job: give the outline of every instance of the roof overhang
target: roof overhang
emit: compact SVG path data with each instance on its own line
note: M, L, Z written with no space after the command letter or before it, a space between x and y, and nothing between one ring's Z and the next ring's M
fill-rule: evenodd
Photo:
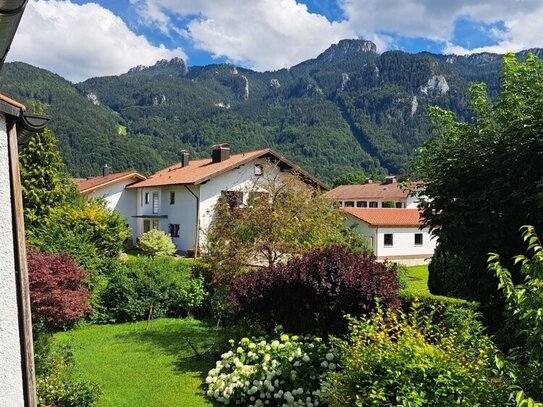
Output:
M32 136L34 134L43 130L46 126L49 120L48 116L26 112L26 106L3 95L0 95L0 112L3 112L15 122L17 130L17 141L19 145L27 143Z
M9 51L15 34L18 27L28 0L0 0L0 69L3 64Z

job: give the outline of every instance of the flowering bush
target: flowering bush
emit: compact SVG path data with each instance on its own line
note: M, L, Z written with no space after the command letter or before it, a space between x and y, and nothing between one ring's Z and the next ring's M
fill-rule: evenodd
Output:
M370 255L353 253L347 248L340 246L332 246L322 249L318 249L291 260L286 264L279 264L274 267L241 275L234 279L231 285L229 298L240 315L259 322L267 331L272 331L275 325L281 325L289 332L317 333L324 336L331 334L345 333L348 325L342 315L349 314L354 316L369 315L374 309L378 297L384 307L395 307L400 304L397 297L398 285L395 266L390 267L378 262Z
M283 335L277 340L267 341L263 339L251 341L248 337L241 339L237 344L231 339L231 349L222 355L215 368L210 370L206 379L208 387L207 396L225 405L233 404L252 407L265 406L305 406L309 407L322 405L318 398L320 391L320 377L323 373L336 370L336 358L328 345L319 338L306 336L302 337Z

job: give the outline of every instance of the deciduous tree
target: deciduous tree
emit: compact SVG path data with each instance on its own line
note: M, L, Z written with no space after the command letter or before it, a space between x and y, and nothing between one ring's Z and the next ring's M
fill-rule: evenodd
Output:
M431 114L437 135L417 151L413 166L415 174L426 183L421 201L427 223L438 240L438 247L430 266L429 286L432 292L482 301L487 317L494 314L496 324L501 320L499 310L504 308L497 295L497 280L486 271L486 259L489 252L501 253L503 259L509 259L522 248L517 232L520 226L528 224L543 228L543 79L543 62L530 53L523 62L518 62L513 54L509 54L503 60L503 83L497 100L490 100L484 84L474 84L470 90L470 106L474 117L471 123L458 122L452 112L433 107ZM512 271L515 280L521 277L517 271Z

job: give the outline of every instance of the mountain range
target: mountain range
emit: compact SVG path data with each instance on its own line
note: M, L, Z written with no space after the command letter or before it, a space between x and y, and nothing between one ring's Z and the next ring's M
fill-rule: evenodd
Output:
M346 172L362 171L378 174L401 174L407 171L407 161L414 149L432 136L426 109L433 105L452 110L463 120L471 119L467 108L467 90L472 82L485 82L492 97L497 95L502 55L486 53L463 56L424 53L411 54L400 51L376 52L375 44L362 40L342 40L315 58L286 69L270 72L258 72L228 64L188 67L182 59L163 60L150 67L138 66L119 76L97 77L75 84L49 71L18 62L6 63L0 75L0 92L28 104L35 99L44 104L68 171L77 177L97 175L106 163L116 171L134 168L148 174L179 160L181 150L188 147L192 157L208 156L212 144L229 143L234 152L267 147L273 148L307 170L326 181ZM543 49L532 49L533 53L543 58ZM522 58L528 50L518 54Z

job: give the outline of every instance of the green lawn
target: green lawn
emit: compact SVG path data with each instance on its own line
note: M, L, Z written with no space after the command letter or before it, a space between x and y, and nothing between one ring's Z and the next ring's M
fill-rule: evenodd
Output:
M421 265L419 266L414 266L408 267L408 281L407 288L413 291L424 292L428 293L428 265Z
M146 322L109 325L91 325L55 335L55 344L67 343L72 345L76 366L76 375L84 379L92 380L100 384L103 391L98 407L186 407L211 406L212 404L203 398L204 390L201 386L208 370L214 366L215 355L211 354L209 358L197 357L183 338L187 336L199 352L209 347L214 341L216 335L215 326L193 319L159 319L152 322L152 330L146 331ZM217 341L221 343L220 336Z

